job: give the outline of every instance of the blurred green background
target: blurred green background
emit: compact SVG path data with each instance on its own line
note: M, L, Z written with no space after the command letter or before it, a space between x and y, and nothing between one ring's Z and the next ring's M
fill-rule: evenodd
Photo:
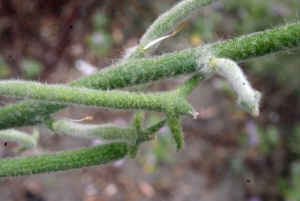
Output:
M219 200L244 200L251 201L274 200L284 200L293 201L300 200L300 88L300 55L297 49L240 62L252 85L263 94L260 117L254 118L237 107L235 95L224 80L217 76L201 84L188 98L200 114L197 120L182 118L185 135L185 148L178 153L174 153L174 145L168 129L164 128L158 133L157 140L143 144L136 159L126 159L112 164L72 171L6 179L0 181L0 200L82 200L86 201L103 200L198 200L206 201ZM125 49L138 44L139 39L151 23L161 14L173 6L177 2L172 0L161 1L149 0L124 1L94 0L82 1L78 0L46 1L16 0L0 1L0 79L24 79L50 83L65 83L102 69L121 58ZM299 21L300 0L242 0L219 1L194 13L179 33L163 42L155 54L158 55L244 35ZM38 148L24 152L24 156L71 149L95 144L99 142L61 136L39 127L42 136ZM55 115L80 119L86 116L94 116L94 121L85 123L105 123L110 122L123 125L131 120L133 112L88 108L69 107ZM185 76L174 79L156 82L148 85L139 86L142 90L156 91L169 90L186 80ZM9 142L7 146L0 147L1 158L17 156L13 149L19 145ZM153 124L163 118L161 114L147 113L145 127ZM0 97L0 106L5 106L15 100ZM28 132L32 127L20 128Z

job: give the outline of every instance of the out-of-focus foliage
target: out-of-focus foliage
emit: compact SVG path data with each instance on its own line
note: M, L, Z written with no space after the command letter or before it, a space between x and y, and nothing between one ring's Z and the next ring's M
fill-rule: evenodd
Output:
M103 29L108 26L107 18L104 13L100 11L96 11L93 17L92 22L92 26L93 32L91 36L89 36L88 41L87 40L90 49L95 55L100 56L106 55L111 49L112 47L112 39L110 33L106 32L107 28Z
M24 59L21 63L22 69L24 73L23 76L26 79L33 79L38 76L38 74L42 71L43 67L41 63L36 60L28 59Z
M10 69L9 67L6 63L3 57L1 55L0 58L0 78L4 78L9 76L11 72L10 73Z

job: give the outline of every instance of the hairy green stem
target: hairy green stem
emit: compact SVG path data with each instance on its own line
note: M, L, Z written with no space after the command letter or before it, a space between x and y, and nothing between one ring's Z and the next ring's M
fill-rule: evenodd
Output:
M210 45L209 49L213 50L213 52L217 57L222 58L227 58L231 59L235 61L239 61L268 54L274 53L280 51L288 50L300 46L300 22L292 24L287 24L287 25L268 30L255 33L247 35L230 40L217 43Z
M172 92L160 93L148 93L148 94L124 92L125 91L100 91L83 88L77 88L60 85L47 85L39 83L22 81L16 81L10 80L8 81L0 81L0 94L7 96L21 97L25 98L59 103L74 104L88 106L98 106L119 109L139 109L163 112L172 107L177 114L183 115L187 115L194 110L187 101L181 96L177 98L169 99L174 96Z
M81 149L63 152L59 152L48 154L41 155L37 156L32 156L21 158L11 158L0 160L0 177L7 177L27 175L43 173L56 171L60 171L85 167L90 166L98 165L111 162L117 160L126 156L128 151L127 144L123 142L115 142L117 143L112 143Z
M82 86L95 89L114 89L132 85L144 83L157 80L200 71L196 60L207 51L212 51L217 58L229 58L235 61L244 60L250 58L264 55L297 47L300 45L300 22L248 35L238 38L196 48L152 58L146 59L123 61L101 72L79 80L74 81L70 86ZM26 101L13 105L0 108L0 129L10 128L10 127L26 125L33 125L37 123L41 123L45 118L44 117L67 106L61 105Z
M144 112L140 111L135 114L135 115L132 121L132 125L124 127L117 126L112 124L105 124L99 125L83 124L77 123L71 120L65 119L49 119L47 126L52 130L60 134L62 134L80 137L92 139L97 139L109 142L118 141L125 142L131 145L138 145L143 142L155 139L154 133L164 125L160 122L154 125L147 130L143 130L142 126L144 117Z
M110 124L100 125L81 124L79 123L73 122L72 120L62 119L58 119L53 122L51 128L54 131L60 134L63 134L73 136L86 138L93 139L97 139L109 142L116 141L120 141L125 142L129 144L135 144L136 142L135 130L131 127L122 127Z

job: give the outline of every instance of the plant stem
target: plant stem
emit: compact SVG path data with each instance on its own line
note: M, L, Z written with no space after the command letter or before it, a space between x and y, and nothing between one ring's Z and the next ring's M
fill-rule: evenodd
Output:
M148 129L144 131L142 127L144 118L144 112L140 111L135 114L130 126L122 127L111 124L94 125L77 123L67 119L49 119L47 126L52 130L59 133L59 134L63 134L80 137L94 139L99 139L104 141L113 142L119 141L124 142L130 145L137 146L141 143L147 141L155 139L155 132L161 128L164 124L160 122L154 125Z
M173 94L172 92L160 93L148 93L148 94L124 92L125 91L100 91L82 88L77 88L60 85L47 85L39 83L22 81L15 81L12 80L8 81L0 81L0 95L20 97L38 100L61 103L82 105L87 106L98 106L119 109L139 109L163 112L172 107L177 114L183 115L187 115L194 110L182 96L175 99L170 99Z
M48 154L41 155L37 156L33 156L21 158L11 158L0 160L0 177L7 177L27 175L49 172L66 170L80 168L89 166L98 165L110 162L120 159L127 155L127 144L122 142L115 142L117 143L112 143L81 149L63 152L59 152Z
M239 61L247 59L277 52L291 49L300 46L300 22L296 23L290 24L272 29L243 36L230 40L217 43L211 45L209 49L212 49L215 55L220 58L228 58L237 61Z
M98 139L104 141L110 142L115 141L119 141L134 145L136 143L136 139L137 137L134 128L130 127L124 127L116 126L112 124L98 125L84 124L76 123L70 120L62 119L58 119L53 121L51 128L54 131L60 134L62 134L79 137L93 139Z
M152 58L136 60L130 60L119 63L110 68L108 68L101 72L71 83L71 86L84 86L88 88L99 89L114 89L132 85L139 84L189 73L198 72L196 60L207 51L212 51L217 58L228 58L237 61L255 57L299 47L300 43L300 22L268 30L248 35L238 38L196 48ZM59 110L67 106L65 105L51 104L47 103L31 102L27 101L0 108L0 129L10 128L15 126L30 125L42 122L46 116ZM32 113L33 109L36 112Z

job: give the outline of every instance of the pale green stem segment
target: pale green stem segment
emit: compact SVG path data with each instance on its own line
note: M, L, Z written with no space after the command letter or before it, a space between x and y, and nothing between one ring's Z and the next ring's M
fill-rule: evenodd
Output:
M121 127L113 125L114 124L96 125L84 124L76 123L70 120L64 119L58 119L53 122L52 125L51 129L56 132L60 134L63 134L77 137L81 137L91 139L97 139L102 141L107 142L119 141L134 145L136 142L135 130L131 127Z
M55 119L49 120L48 127L52 130L60 134L62 134L79 137L91 139L97 139L109 142L118 141L125 142L131 145L138 145L142 142L155 139L155 135L154 134L156 131L150 133L149 131L145 131L142 129L142 125L144 117L144 113L140 111L135 114L135 115L132 121L132 125L130 126L122 127L111 124L94 125L88 124L83 124L77 123L71 120L65 119Z
M164 126L165 120L158 123L145 130L142 127L144 116L144 112L140 111L135 114L135 115L132 121L132 125L126 127L122 127L110 124L100 125L89 125L76 123L70 120L64 119L49 119L47 125L50 129L60 134L64 134L68 135L92 139L97 139L102 140L109 143L114 142L124 142L128 144L128 149L129 155L132 159L136 156L140 143L151 140L155 139L155 134L158 130Z
M33 136L28 134L24 132L13 129L9 129L5 130L0 130L0 140L3 141L9 141L16 142L23 146L25 148L32 148L36 146L37 142L38 135Z
M199 71L197 63L200 53L208 51L213 52L216 58L228 58L237 61L260 56L297 47L300 45L300 22L291 24L265 31L247 35L242 37L196 48L152 58L136 60L129 60L116 64L112 67L108 68L101 72L73 82L71 86L82 86L95 89L114 89L132 85L144 83L161 79L177 76L183 74L194 73ZM26 101L0 108L0 130L17 126L32 125L43 122L47 116L67 106L67 105L44 103L33 101Z
M190 113L194 111L190 104L185 99L185 97L178 97L174 99L174 92L158 93L150 93L146 94L138 93L133 93L121 91L99 91L83 88L77 88L60 85L47 85L39 83L22 81L16 81L10 80L8 81L0 81L0 95L18 97L53 102L68 104L74 104L88 106L98 106L119 109L139 109L163 112L171 107L177 114L191 116Z
M0 177L8 177L37 174L56 171L60 171L73 169L91 166L98 165L111 162L122 158L126 156L128 151L127 143L121 142L116 142L114 143L106 144L87 148L69 151L63 152L59 152L48 154L41 155L37 156L32 156L21 158L11 158L0 160Z
M183 0L159 17L148 29L141 39L139 47L130 55L129 59L138 59L150 54L155 50L158 45L154 45L150 48L144 51L144 47L151 42L157 39L162 37L171 32L183 22L195 11L207 5L211 4L218 0Z

